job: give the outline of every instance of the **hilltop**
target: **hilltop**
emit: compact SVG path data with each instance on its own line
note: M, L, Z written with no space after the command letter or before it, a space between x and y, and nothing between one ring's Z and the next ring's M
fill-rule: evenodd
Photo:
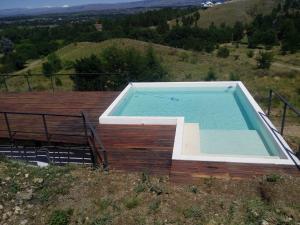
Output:
M208 27L212 23L218 26L224 23L227 25L234 25L237 21L245 23L250 23L255 17L255 16L260 14L265 15L271 13L273 8L277 7L277 5L282 1L278 0L232 0L234 1L229 1L224 4L215 6L204 10L200 9L199 11L200 15L200 19L198 21L198 26L203 27ZM168 23L174 26L176 24L176 20L173 20Z

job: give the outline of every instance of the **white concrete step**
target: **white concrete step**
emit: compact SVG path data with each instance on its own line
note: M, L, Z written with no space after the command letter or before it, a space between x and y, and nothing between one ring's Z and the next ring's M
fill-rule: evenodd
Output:
M182 154L187 155L199 155L200 153L200 133L199 124L197 123L186 123L184 124L183 139L183 145Z

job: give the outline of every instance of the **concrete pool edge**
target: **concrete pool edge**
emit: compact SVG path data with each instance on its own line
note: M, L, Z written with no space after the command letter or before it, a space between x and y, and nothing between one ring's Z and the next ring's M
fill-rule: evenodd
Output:
M141 83L130 83L120 94L100 117L99 120L100 124L131 125L176 125L176 130L173 149L172 160L201 161L221 162L242 163L265 164L288 165L300 164L299 160L295 157L289 155L280 143L281 141L287 149L291 150L285 140L278 134L279 141L273 133L268 125L259 115L259 113L264 114L264 113L241 81L218 81L216 82L163 82ZM210 86L219 87L234 86L239 87L257 114L260 121L272 136L282 153L287 159L280 159L253 157L245 157L223 156L185 155L182 154L183 135L184 117L151 117L117 116L109 116L113 110L119 103L126 94L127 94L131 87L206 87ZM265 118L272 128L276 129L269 119Z

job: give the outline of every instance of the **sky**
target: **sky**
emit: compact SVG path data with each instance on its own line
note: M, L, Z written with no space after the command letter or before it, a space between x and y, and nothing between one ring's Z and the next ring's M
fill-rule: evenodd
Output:
M77 5L81 5L93 3L113 3L124 2L128 2L137 1L135 0L0 0L0 9L22 8L30 8L51 7L60 7L64 6L65 7Z

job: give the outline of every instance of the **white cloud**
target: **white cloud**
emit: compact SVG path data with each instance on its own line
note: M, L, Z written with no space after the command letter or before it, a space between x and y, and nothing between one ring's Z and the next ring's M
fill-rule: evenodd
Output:
M66 8L70 7L68 6L70 5L64 5L61 7Z

